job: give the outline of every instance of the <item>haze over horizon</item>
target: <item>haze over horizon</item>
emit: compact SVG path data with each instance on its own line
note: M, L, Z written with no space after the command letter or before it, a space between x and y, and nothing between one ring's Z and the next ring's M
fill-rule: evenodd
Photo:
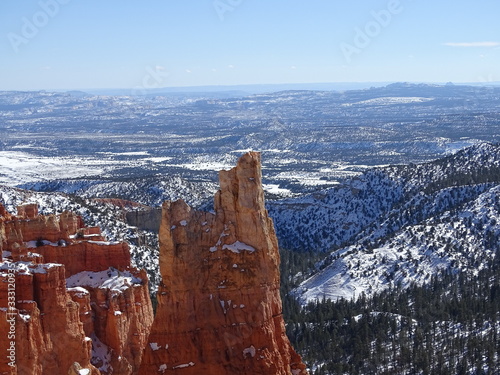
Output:
M500 12L500 3L490 0L473 3L448 0L430 3L407 0L377 0L364 3L284 0L269 3L262 0L201 0L192 2L152 0L144 3L109 1L105 2L68 0L5 0L0 6L0 48L4 57L0 62L0 90L128 89L134 92L166 87L225 86L260 84L313 84L327 82L369 82L486 83L500 81L500 37L497 16Z

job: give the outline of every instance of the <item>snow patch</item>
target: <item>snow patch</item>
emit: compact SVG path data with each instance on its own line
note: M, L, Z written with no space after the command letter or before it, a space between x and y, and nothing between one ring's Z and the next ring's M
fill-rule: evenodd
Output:
M2 261L4 262L0 262L0 271L14 270L14 272L21 274L33 274L37 273L41 274L45 274L49 269L62 266L61 264L51 263L34 264L30 262L13 262L6 260Z
M173 367L174 370L177 369L191 367L195 365L195 363L194 362L190 362L186 364L183 364Z
M113 369L110 364L111 358L111 352L109 347L100 341L98 337L93 333L91 337L92 341L92 357L91 362L95 367L99 366L98 369L102 372L108 372Z
M243 356L246 358L247 355L250 355L252 358L255 357L256 353L256 350L254 346L253 345L249 347L244 349L243 352Z
M90 294L89 291L84 288L80 287L73 287L71 288L67 288L67 291L70 292L76 292L75 295L78 298L85 298L83 297Z
M98 272L84 271L69 277L66 281L67 288L72 288L80 286L104 289L121 292L126 290L134 285L138 285L142 284L142 280L136 277L128 271L119 271L113 268L107 270Z
M161 345L160 347L156 342L152 343L149 343L150 346L153 351L157 351L157 350L161 349Z
M240 253L240 251L244 251L255 252L255 248L242 242L238 241L237 241L232 244L227 244L223 245L222 249L225 250L229 250L233 252L234 253Z

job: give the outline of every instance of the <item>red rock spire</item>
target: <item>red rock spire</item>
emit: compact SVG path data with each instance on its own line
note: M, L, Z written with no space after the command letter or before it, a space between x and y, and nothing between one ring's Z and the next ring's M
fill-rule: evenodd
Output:
M300 357L291 346L285 332L279 288L279 252L273 224L265 208L261 177L260 153L250 152L241 157L236 167L220 173L220 189L215 198L215 213L194 211L182 201L164 202L160 235L160 268L163 281L159 288L157 313L143 358L139 374L168 373L175 371L188 375L261 374L302 375L307 373Z

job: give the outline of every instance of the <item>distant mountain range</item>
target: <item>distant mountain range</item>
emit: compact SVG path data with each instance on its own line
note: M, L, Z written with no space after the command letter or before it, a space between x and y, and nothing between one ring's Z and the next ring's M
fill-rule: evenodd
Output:
M247 96L256 94L271 93L282 91L295 90L322 91L335 91L358 90L386 86L392 84L391 82L326 82L322 83L299 83L277 84L253 84L231 85L188 86L170 87L165 87L143 90L142 94L147 96L158 95L186 96L189 93L192 97L197 95L204 96L208 95L215 98ZM73 90L65 91L74 95L79 95L83 93L95 95L130 95L132 89L110 89L91 89ZM450 83L436 83L439 85L478 86L499 86L500 82L494 82ZM420 83L411 83L417 85Z

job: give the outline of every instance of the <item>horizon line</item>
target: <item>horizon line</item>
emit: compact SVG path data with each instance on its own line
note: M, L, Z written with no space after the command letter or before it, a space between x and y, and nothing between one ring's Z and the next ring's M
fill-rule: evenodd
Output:
M213 92L224 91L219 89L240 89L244 87L253 87L286 86L328 85L374 85L385 86L393 84L412 84L416 85L420 84L435 85L452 85L475 86L499 85L500 81L478 81L474 82L432 81L333 81L329 82L283 83L253 83L231 84L195 85L183 86L169 86L144 89L145 92L152 93L166 90L172 93L180 92L170 90L179 90L184 93L195 93L194 89L217 89ZM80 91L86 93L87 91L91 92L106 91L134 91L129 87L104 87L102 88L61 88L57 89L53 88L25 89L0 89L0 92L63 92ZM130 96L144 96L135 94ZM309 91L315 91L313 88Z

